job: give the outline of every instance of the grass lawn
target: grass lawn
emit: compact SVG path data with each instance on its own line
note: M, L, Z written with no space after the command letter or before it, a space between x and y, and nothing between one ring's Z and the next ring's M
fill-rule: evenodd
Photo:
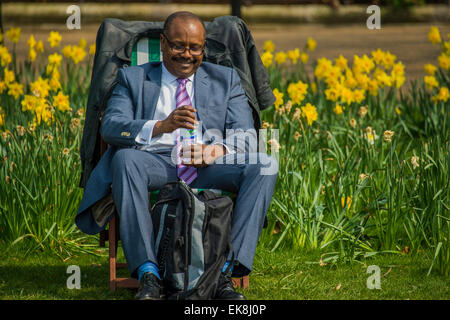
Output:
M253 271L250 276L250 289L240 290L250 299L280 300L315 299L450 299L450 279L432 272L429 276L425 276L431 263L428 257L412 259L409 255L400 256L391 255L377 256L365 260L363 264L357 263L319 266L318 262L320 258L320 253L299 252L291 249L280 249L273 253L261 244L258 248ZM25 257L23 250L0 245L0 300L7 299L134 299L135 290L119 289L114 292L109 291L108 278L107 248L98 248L103 255L99 257L87 255L72 258L65 262L50 253L34 254ZM67 289L66 282L68 277L67 268L71 265L79 265L81 272L81 289ZM368 289L366 283L370 274L366 273L368 265L379 265L381 272L381 289ZM127 276L126 270L121 270L119 274Z

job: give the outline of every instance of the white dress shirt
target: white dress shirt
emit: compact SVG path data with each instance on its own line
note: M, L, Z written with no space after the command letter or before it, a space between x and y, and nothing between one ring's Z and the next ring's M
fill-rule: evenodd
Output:
M180 129L175 130L171 133L164 133L152 137L154 127L157 121L166 119L172 111L176 109L176 92L178 85L177 78L168 71L162 62L161 89L153 119L146 122L137 136L135 141L141 146L137 147L141 150L150 152L162 149L172 148L176 143L176 132ZM194 75L190 75L186 84L186 89L191 101L193 107L195 108L194 83ZM216 142L215 144L219 144L225 146L227 153L234 153L234 151L229 149L226 145Z

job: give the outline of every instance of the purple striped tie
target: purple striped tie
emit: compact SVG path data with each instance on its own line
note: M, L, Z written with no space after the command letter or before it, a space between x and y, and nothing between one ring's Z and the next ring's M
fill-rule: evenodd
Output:
M178 177L184 181L189 185L197 176L197 169L194 167L183 165L181 162L181 158L180 154L181 152L180 129L177 129L177 173ZM176 92L176 108L186 105L192 105L191 101L186 89L186 84L189 79L177 79L178 85Z

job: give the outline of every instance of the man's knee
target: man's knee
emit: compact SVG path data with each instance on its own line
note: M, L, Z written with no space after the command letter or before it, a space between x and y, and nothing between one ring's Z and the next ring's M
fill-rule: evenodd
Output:
M113 177L117 174L124 172L128 172L134 168L136 163L137 157L137 150L133 149L125 148L117 151L113 157L111 161L111 167L113 175Z

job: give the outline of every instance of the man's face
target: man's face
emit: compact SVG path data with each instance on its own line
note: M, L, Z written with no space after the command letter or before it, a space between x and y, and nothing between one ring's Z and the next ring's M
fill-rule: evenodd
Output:
M187 49L182 53L176 52L178 47L188 47L193 51L201 49L204 47L205 39L205 32L201 23L195 20L184 21L179 18L173 21L166 35L161 34L161 45L164 64L168 71L178 78L187 78L196 72L202 61L203 53L198 56L192 55L190 51Z

